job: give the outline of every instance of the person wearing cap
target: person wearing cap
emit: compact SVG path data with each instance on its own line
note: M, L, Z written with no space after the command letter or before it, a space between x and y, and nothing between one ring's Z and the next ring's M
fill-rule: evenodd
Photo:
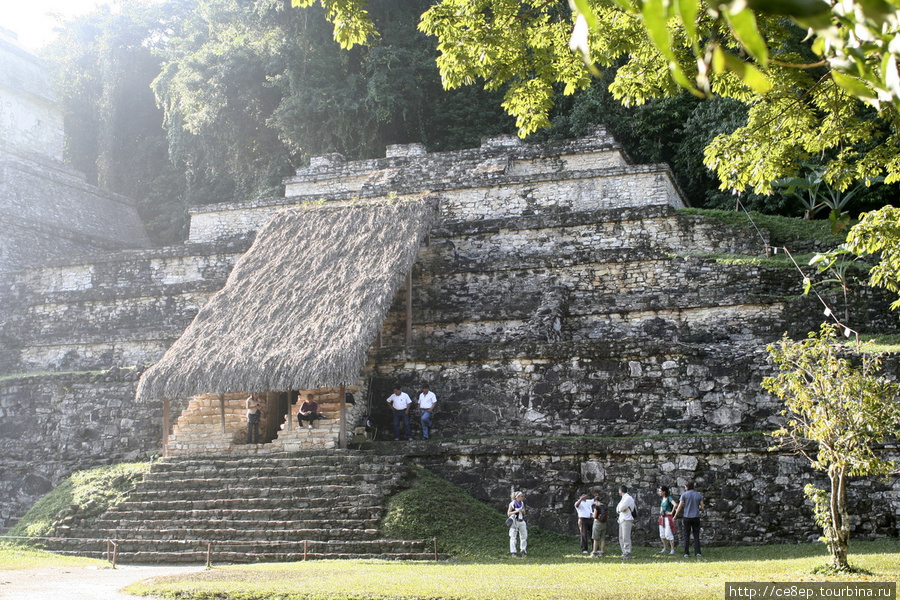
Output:
M261 414L260 411L260 404L254 395L250 395L246 400L246 409L248 426L247 427L247 444L259 444L259 427Z
M431 430L433 426L433 422L432 417L437 403L437 399L434 393L430 391L428 384L423 384L421 392L418 397L418 405L421 412L420 419L422 429L423 439L429 439Z
M412 438L409 418L409 407L412 403L410 397L397 386L393 389L393 394L387 398L387 402L391 406L393 413L393 424L395 436L395 440L400 440L400 423L402 419L404 425L405 437L404 439L409 440Z

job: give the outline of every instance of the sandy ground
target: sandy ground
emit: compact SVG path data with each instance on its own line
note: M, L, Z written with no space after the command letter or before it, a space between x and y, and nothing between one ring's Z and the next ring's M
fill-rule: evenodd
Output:
M141 597L125 594L119 591L125 586L152 577L201 571L205 568L201 565L183 566L131 565L119 565L117 569L101 567L57 567L10 571L0 571L0 599L7 600L134 600Z

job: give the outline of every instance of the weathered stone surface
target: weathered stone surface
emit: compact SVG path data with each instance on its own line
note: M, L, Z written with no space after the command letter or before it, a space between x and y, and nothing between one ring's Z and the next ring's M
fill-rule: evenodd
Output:
M392 147L383 160L347 161L338 155L319 156L287 182L288 197L202 207L192 211L191 242L181 247L71 257L0 275L0 375L137 366L137 371L8 377L0 381L0 528L13 523L42 491L75 469L160 452L161 417L159 405L134 406L132 374L158 359L227 276L264 221L277 210L311 201L343 203L395 195L400 199L428 191L441 196L441 217L412 272L411 345L407 346L406 290L400 289L382 327L381 347L372 348L348 422L351 428L369 415L382 436L392 437L391 416L384 401L398 382L411 395L426 381L439 397L433 441L408 446L416 459L484 500L504 504L513 486L526 489L540 525L571 531L573 493L588 485L610 491L617 482L629 482L649 506L659 482L678 488L690 477L716 500L706 535L717 543L806 540L815 530L807 521L801 485L813 476L795 457L773 457L753 433L775 429L781 406L758 385L772 370L764 347L787 331L799 335L818 327L822 316L818 299L803 298L800 279L784 269L721 264L702 255L720 252L762 256L769 240L704 219L674 212L683 203L665 167L628 165L614 141L599 130L585 139L529 145L510 138L486 139L479 149L429 154L417 146ZM226 398L224 433L219 398L172 398L173 451L183 453L289 452L334 446L338 433L334 422L314 435L285 427L286 406L266 417L266 443L251 449L240 443L245 430L241 390ZM884 295L861 287L850 296L851 323L887 331L898 329ZM858 523L865 535L897 532L897 480L874 489L862 510L881 515L876 525ZM766 508L774 504L787 508L799 526ZM843 310L843 294L824 292L829 303Z
M648 439L506 440L501 443L476 439L418 442L398 449L395 445L372 445L382 452L400 451L421 465L464 488L479 499L500 509L506 506L511 490L523 490L530 510L529 522L554 530L577 533L574 502L581 493L596 490L612 505L618 502L617 486L626 484L644 514L634 528L634 541L639 544L657 544L658 485L668 485L676 499L684 490L685 482L694 481L708 504L702 520L702 542L706 545L814 542L822 534L813 522L811 504L804 498L803 487L808 483L828 487L824 474L811 472L804 458L768 452L770 441L759 435L721 437L687 436ZM850 485L851 520L854 540L897 535L899 480L886 482L856 477ZM900 447L888 446L888 456L900 458ZM615 537L617 528L610 522L609 535Z

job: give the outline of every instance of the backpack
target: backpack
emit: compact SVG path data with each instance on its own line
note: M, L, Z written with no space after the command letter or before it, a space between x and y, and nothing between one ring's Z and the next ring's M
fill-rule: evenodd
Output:
M631 515L633 519L635 519L639 518L639 513L636 506L636 502L631 510Z
M597 520L602 523L606 523L608 519L608 510L606 506L602 504L602 510Z

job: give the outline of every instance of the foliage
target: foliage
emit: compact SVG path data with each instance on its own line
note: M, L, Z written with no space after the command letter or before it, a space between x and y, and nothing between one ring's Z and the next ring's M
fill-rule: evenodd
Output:
M731 226L752 230L754 222L757 227L768 230L770 234L771 245L780 247L784 246L791 248L796 245L807 242L819 242L830 245L836 245L842 243L846 238L846 232L833 233L827 221L813 221L749 211L749 216L743 212L689 208L678 210L678 214L700 216L716 220Z
M504 497L496 503L504 508L502 512L471 497L467 492L419 467L414 484L408 489L392 497L387 508L387 514L382 525L386 536L404 539L437 538L440 552L462 559L479 559L505 556L508 552L508 530L505 526L505 508L508 502ZM529 556L540 558L571 544L571 536L544 531L534 526L529 526ZM485 538L496 540L496 544L485 545Z
M881 458L874 446L881 443L900 426L900 384L879 376L880 360L875 354L855 353L852 360L846 356L852 352L837 341L835 326L825 324L818 334L812 333L806 341L796 342L786 337L767 349L781 373L763 380L762 386L785 402L785 424L772 434L779 442L777 447L790 449L806 457L812 467L828 474L830 485L828 492L807 485L807 497L814 502L816 522L823 527L825 541L832 554L832 566L837 570L849 569L848 557L850 522L847 495L848 478L855 476L886 476L897 468L892 461Z
M150 471L150 463L123 463L115 465L75 472L50 492L35 503L32 507L9 532L10 536L44 537L53 535L55 523L64 517L70 515L88 519L98 516L123 500L133 488Z
M646 598L720 600L727 581L894 581L900 577L900 546L895 539L855 544L858 564L873 573L867 577L841 575L837 578L810 574L822 560L821 544L780 544L764 546L733 546L705 549L702 562L657 554L659 548L635 548L636 558L624 568L619 558L590 559L578 554L551 560L527 559L466 562L329 561L314 561L219 567L185 576L159 577L127 587L128 593L170 598L266 600L396 600L400 599L511 600L538 598L545 600L642 600Z
M869 282L871 286L882 287L900 295L900 210L891 206L886 206L879 210L862 215L860 222L853 227L848 234L844 249L859 256L874 255L879 256L879 262L869 271ZM891 305L892 310L900 307L900 298Z
M749 108L746 125L718 136L706 149L705 164L716 171L723 188L772 193L772 182L795 172L803 160L816 155L825 160L827 182L842 191L854 180L886 175L888 183L900 178L898 119L894 93L900 86L894 79L893 30L883 33L880 25L895 22L894 8L886 3L870 11L871 2L839 3L831 11L825 2L811 1L822 12L814 17L794 11L794 3L719 2L648 0L573 0L574 12L565 3L534 0L442 0L422 16L421 29L438 38L439 64L445 87L452 88L482 80L486 89L506 88L504 106L515 118L521 136L549 125L548 114L559 94L568 95L589 86L590 73L621 62L610 91L626 105L642 104L654 98L674 96L681 88L703 97L716 95L742 102ZM848 42L856 34L870 37L855 45ZM814 26L815 38L805 41L807 27Z

